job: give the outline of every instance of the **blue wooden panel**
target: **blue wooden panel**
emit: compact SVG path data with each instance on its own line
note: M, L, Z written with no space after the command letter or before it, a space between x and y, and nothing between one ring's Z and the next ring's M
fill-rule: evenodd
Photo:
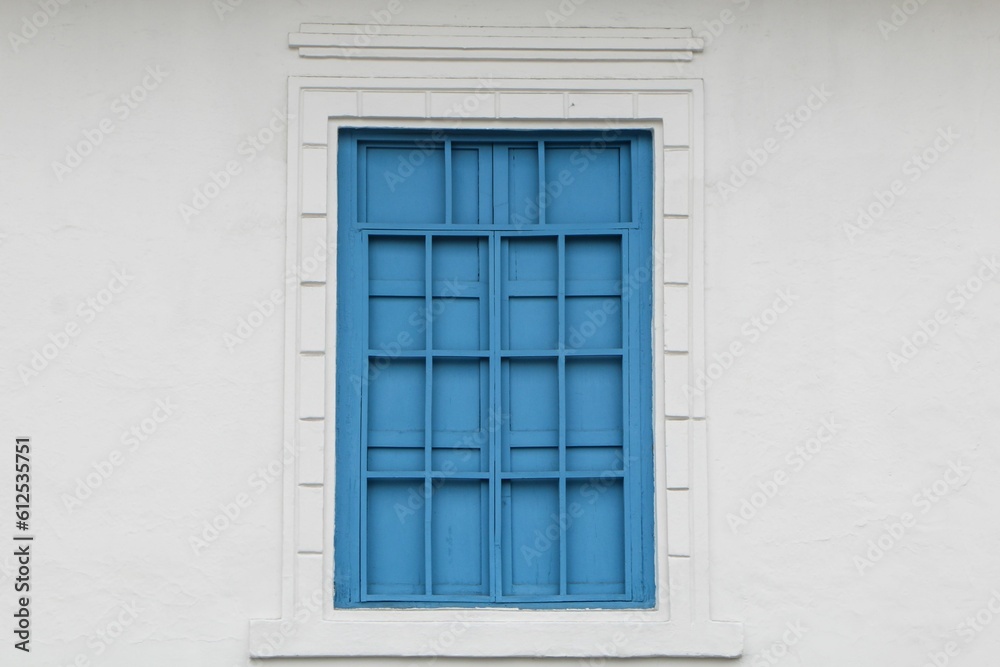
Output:
M559 470L559 449L556 445L551 447L533 446L513 447L509 449L509 462L507 469L514 472L542 472Z
M425 345L425 328L422 324L425 305L423 298L399 297L382 297L369 298L369 345L372 350L380 350L393 355L396 349L403 350L423 349Z
M506 325L504 329L504 348L512 350L524 349L539 350L553 350L558 348L559 330L558 303L555 297L514 297L506 300Z
M588 480L567 482L567 497L570 503L576 503L570 516L572 520L567 522L565 539L567 543L567 594L625 594L626 575L625 570L625 534L623 481L619 478L602 477Z
M507 259L505 263L505 279L510 281L529 282L541 282L548 290L548 294L555 296L555 282L557 278L557 244L555 236L528 236L526 237L506 237Z
M485 160L487 169L481 168L480 152L488 153L488 147L456 147L452 151L451 164L452 174L452 224L488 224L491 220L482 218L483 205L490 203L480 194L489 194L484 192L482 186L491 179L491 163Z
M432 277L435 293L430 312L435 320L434 333L434 350L488 350L489 319L488 314L489 297L488 292L489 279L488 237L478 236L435 237L432 244Z
M534 481L505 482L504 487L503 527L504 537L504 569L510 574L505 574L503 594L511 596L526 595L558 595L560 588L559 580L560 568L559 561L561 534L559 526L559 496L558 483L550 481Z
M390 223L404 226L444 224L445 217L445 153L441 145L431 147L412 144L395 147L366 146L362 154L364 166L362 172L365 176L361 199L363 220L373 223Z
M408 447L396 447L376 446L369 435L367 468L369 471L386 472L390 471L407 472L422 471L424 467L424 448L422 442L422 432L419 439L415 438L416 445ZM398 440L398 434L392 433L393 439Z
M516 147L512 146L503 151L498 151L497 157L505 162L503 166L506 170L506 199L509 218L509 223L518 227L539 224L539 186L538 150L534 147Z
M573 293L572 284L578 282L584 283L603 280L621 282L623 278L622 267L622 254L620 237L612 236L571 235L566 238L566 274L568 293Z
M546 223L551 224L594 224L629 221L622 203L630 200L630 183L622 176L627 176L630 170L621 168L630 162L627 147L612 146L608 147L582 145L556 146L545 147L545 174L548 183L558 183L560 187L553 190L546 212Z
M549 359L518 359L505 362L506 395L507 399L505 413L507 417L506 426L511 433L520 434L541 444L552 444L552 438L558 427L558 397L559 393L556 361Z
M422 594L425 589L423 558L418 556L424 552L424 505L420 494L424 480L373 480L368 482L367 563L367 594Z
M620 297L612 296L588 297L571 297L566 298L567 347L574 349L616 349L622 347L622 305Z
M446 471L480 471L487 469L488 455L483 450L488 447L489 373L488 362L475 359L437 359L433 368L433 397L432 404L433 434L432 470Z
M415 281L422 287L424 279L424 245L422 237L410 236L392 236L372 235L369 239L369 281Z
M489 580L489 506L488 483L449 479L443 481L434 491L433 500L432 534L433 594L488 595L490 591Z
M651 261L652 155L648 134L632 133L608 144L594 134L454 133L445 138L401 131L363 132L347 130L341 135L338 174L341 185L338 225L337 471L335 605L344 606L502 605L536 607L647 607L653 604L651 289L647 279L623 292L622 283ZM577 169L558 189L551 184L564 169ZM603 147L582 156L581 149Z
M371 363L368 387L368 420L370 433L381 432L389 434L395 440L391 444L399 444L423 439L424 421L424 361L402 358L392 359L374 358Z
M570 436L580 432L598 432L618 435L609 444L619 444L623 423L622 385L623 371L621 358L596 358L576 357L566 361L566 427Z
M622 446L575 446L568 443L566 455L567 471L595 471L599 472L610 471L616 472L624 470L625 459Z

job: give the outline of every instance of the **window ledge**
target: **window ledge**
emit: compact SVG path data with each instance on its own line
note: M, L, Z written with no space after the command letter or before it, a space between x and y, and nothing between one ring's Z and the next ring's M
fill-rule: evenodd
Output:
M697 657L738 657L742 652L743 636L741 624L715 621L685 624L658 620L611 623L599 619L572 621L524 621L474 620L460 614L453 620L412 620L402 621L370 620L316 620L302 624L287 620L252 621L250 628L251 658L287 657L411 657L426 656L484 658Z

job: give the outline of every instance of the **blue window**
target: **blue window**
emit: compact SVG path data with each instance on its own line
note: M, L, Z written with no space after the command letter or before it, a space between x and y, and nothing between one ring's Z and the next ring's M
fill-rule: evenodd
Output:
M508 606L513 607L651 607L654 602L652 467L652 161L649 132L430 132L342 130L339 143L335 593L336 607Z

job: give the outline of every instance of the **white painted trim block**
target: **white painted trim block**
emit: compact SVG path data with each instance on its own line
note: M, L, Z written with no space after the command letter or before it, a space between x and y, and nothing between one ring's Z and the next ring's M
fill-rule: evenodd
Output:
M299 368L298 394L299 400L299 419L320 419L324 417L325 371L325 360L323 355L301 355L298 360Z
M685 218L668 218L663 221L664 233L663 251L664 277L665 282L686 284L690 281L689 264L689 220Z
M321 487L305 486L300 486L298 490L297 507L297 553L305 553L322 554L324 540L323 509L323 491Z
M691 556L691 534L689 504L689 490L667 490L668 529L668 556Z
M689 191L691 187L689 166L690 158L688 150L666 150L664 154L664 215L690 215Z
M677 420L667 419L665 423L666 471L666 485L668 489L688 489L690 484L689 463L690 431L690 420Z
M664 342L665 350L671 352L687 352L689 348L689 291L688 286L669 284L664 286L663 298L664 306Z
M500 93L499 116L503 118L562 118L564 107L564 95L560 93Z
M299 328L301 352L316 352L321 353L326 351L326 287L322 284L308 284L300 286L300 317Z
M326 148L309 147L303 149L301 154L302 168L302 214L326 214L327 174L327 153Z
M314 282L325 283L328 261L327 254L327 228L325 216L316 218L303 218L301 222L301 237L297 270L298 278L301 282Z
M323 484L324 478L325 420L311 421L300 421L298 423L298 451L297 455L298 473L297 480L299 484Z

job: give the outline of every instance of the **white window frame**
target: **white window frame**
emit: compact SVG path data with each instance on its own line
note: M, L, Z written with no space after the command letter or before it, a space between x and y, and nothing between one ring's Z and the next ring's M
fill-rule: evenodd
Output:
M481 79L424 74L415 60L406 77L292 77L289 81L289 128L286 262L292 279L287 284L285 363L285 442L293 443L284 474L282 597L281 618L250 621L251 657L443 656L468 657L738 657L743 650L742 624L712 620L709 607L707 432L704 393L683 391L705 366L704 329L703 92L701 79L629 78L637 66L613 53L601 66L620 65L622 74L596 78L565 78L565 71L580 50L574 48L560 64L560 77L542 78L512 75L492 77L487 88ZM334 455L336 334L337 140L340 127L456 128L465 129L603 130L609 126L653 131L654 163L654 355L654 490L656 541L656 607L648 610L454 609L337 609L333 608ZM337 57L336 26L310 25L291 39L305 57ZM659 59L686 59L701 46L687 31L673 30L666 39L681 44L672 54L658 48ZM385 40L402 37L409 49L425 30L397 28ZM460 51L455 60L468 60L476 55ZM535 62L533 72L545 69L545 63ZM577 63L583 75L592 65Z

